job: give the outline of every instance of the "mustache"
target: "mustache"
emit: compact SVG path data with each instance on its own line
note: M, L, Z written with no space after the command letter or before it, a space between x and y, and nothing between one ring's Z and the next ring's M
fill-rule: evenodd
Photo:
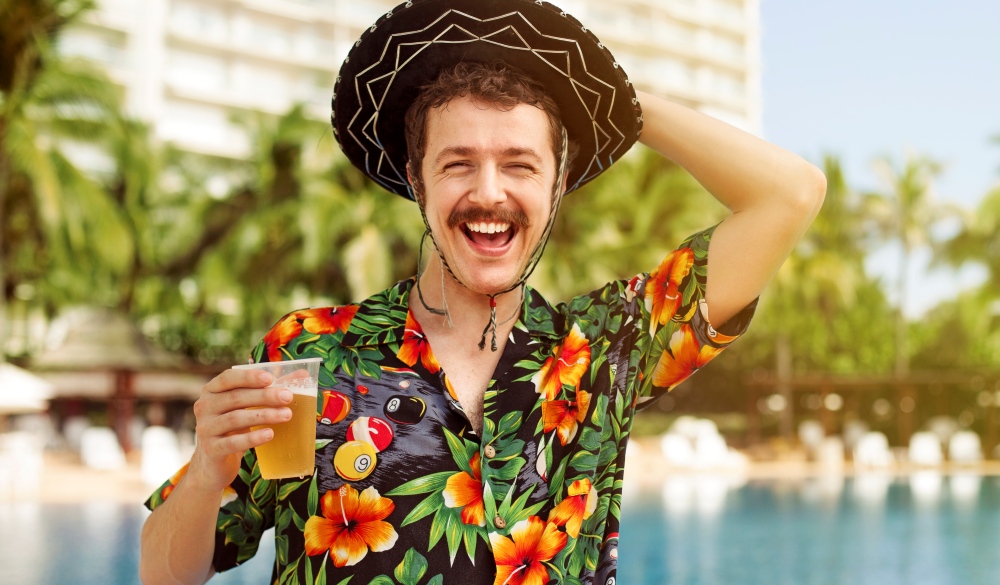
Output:
M527 228L530 224L528 217L522 210L505 207L496 207L488 209L470 207L470 208L452 210L446 222L450 230L464 223L484 222L489 223L510 223L522 229Z

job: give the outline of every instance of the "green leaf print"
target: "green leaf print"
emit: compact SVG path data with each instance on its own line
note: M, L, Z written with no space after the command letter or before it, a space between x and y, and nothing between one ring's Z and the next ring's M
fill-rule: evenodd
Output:
M294 482L284 483L278 490L278 501L283 501L293 492L311 480L307 480L309 479L298 482Z
M395 585L393 579L385 575L379 575L370 581L368 585Z
M294 523L296 527L300 532L304 532L306 520L301 517L300 515L293 510L292 518Z
M471 467L470 462L472 458L478 451L478 447L476 444L459 437L450 432L446 428L442 428L455 463L465 472L471 476L475 475Z
M449 477L455 473L446 471L430 474L410 481L387 492L385 496L404 496L421 494L443 490Z
M474 564L478 540L478 537L481 533L484 537L484 541L487 538L484 530L469 530L467 529L463 531L463 542L470 561Z
M462 523L460 517L456 516L451 516L445 529L445 533L451 564L453 565L459 548L462 542Z
M412 509L402 522L400 526L406 526L420 520L444 507L444 500L441 492L436 492L422 501Z
M565 473L566 471L567 462L565 459L560 462L560 464L551 478L549 482L549 489L548 493L550 497L557 496L557 500L554 503L561 501L561 496Z
M315 516L317 512L319 495L318 496L317 476L314 472L314 474L309 487L307 497L307 513L309 517Z
M268 492L271 487L272 480L267 480L261 479L254 484L251 493L251 498L256 502L262 503L269 499L268 496Z
M410 548L405 554L402 562L394 569L394 575L397 581L402 585L417 585L424 575L428 567L428 563L425 557L419 554L414 548Z
M298 585L299 581L296 574L299 564L300 559L293 564L287 565L285 569L279 577L279 582L283 585L289 585L293 584Z
M450 517L447 507L439 510L432 520L431 527L429 532L428 551L433 549L444 535L446 527L449 523Z

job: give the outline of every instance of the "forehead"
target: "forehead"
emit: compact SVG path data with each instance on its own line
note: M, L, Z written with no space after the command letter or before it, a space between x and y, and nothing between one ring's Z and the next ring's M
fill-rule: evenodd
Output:
M502 109L467 96L457 98L442 106L428 110L425 130L426 152L431 159L434 153L445 149L459 147L485 151L519 149L529 149L548 159L553 159L549 117L542 109L526 104L519 104L510 109Z

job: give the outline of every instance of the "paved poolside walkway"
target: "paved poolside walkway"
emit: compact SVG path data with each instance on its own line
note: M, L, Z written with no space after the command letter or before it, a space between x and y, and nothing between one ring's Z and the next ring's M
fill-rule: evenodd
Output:
M125 468L110 471L89 469L81 464L77 456L69 453L47 453L37 488L14 494L0 494L0 503L7 501L33 501L58 504L69 504L94 501L142 504L156 486L146 485L141 478L138 453L131 455ZM638 449L630 450L627 482L640 489L661 486L664 478L670 475L732 475L747 479L797 480L827 475L816 463L802 461L782 461L752 462L740 471L707 469L695 471L669 468L660 454L655 440L637 439ZM993 476L1000 476L1000 461L987 461L976 465L958 465L948 464L932 468L902 464L878 473L896 476L908 475L917 471L937 471L943 474L964 473ZM852 476L856 473L848 461L843 468L843 476Z

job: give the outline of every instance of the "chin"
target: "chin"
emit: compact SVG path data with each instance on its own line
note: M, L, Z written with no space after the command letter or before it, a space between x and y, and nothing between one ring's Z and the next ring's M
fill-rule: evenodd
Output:
M510 270L473 270L468 271L465 275L460 275L461 281L470 290L474 292L487 295L496 294L506 291L517 284L519 273L515 274Z

